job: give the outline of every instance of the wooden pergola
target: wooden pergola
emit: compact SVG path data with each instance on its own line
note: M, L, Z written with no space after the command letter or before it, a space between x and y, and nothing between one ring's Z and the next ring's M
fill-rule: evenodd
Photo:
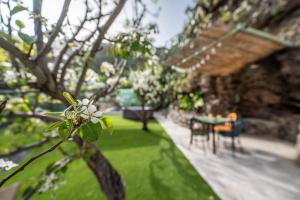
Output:
M173 66L185 69L188 71L197 71L217 76L224 76L236 72L248 64L256 61L286 47L292 45L287 41L281 40L274 36L265 32L252 28L239 25L233 28L229 26L221 25L214 26L202 32L196 37L191 42L175 52L175 53L166 60L164 64L168 66Z

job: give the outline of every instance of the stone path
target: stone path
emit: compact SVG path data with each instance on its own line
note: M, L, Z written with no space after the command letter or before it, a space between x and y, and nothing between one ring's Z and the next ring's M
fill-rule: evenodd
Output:
M235 159L232 155L230 149L223 145L222 141L219 147L217 155L213 155L211 148L205 150L201 144L193 144L190 148L189 143L190 133L188 129L180 126L165 118L160 113L156 113L155 117L170 136L176 145L189 160L195 168L221 198L225 200L300 200L300 167L298 167L291 161L296 157L296 153L292 145L285 143L248 137L242 137L241 140L244 151L236 154Z

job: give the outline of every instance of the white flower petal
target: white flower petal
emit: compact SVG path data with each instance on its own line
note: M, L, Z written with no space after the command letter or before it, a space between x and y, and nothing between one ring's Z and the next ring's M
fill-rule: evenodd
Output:
M85 98L85 99L82 100L82 105L88 106L87 105L89 104L89 100Z
M85 119L88 119L89 117L89 116L85 114L81 114L80 116Z
M82 106L81 110L84 114L88 115L89 114L87 108L87 106Z
M102 116L103 113L100 111L98 111L93 114L95 115L93 116L98 117Z
M5 169L3 170L7 171L17 166L19 165L11 161L7 161L2 159L0 159L0 169Z
M79 106L83 105L82 104L82 101L81 100L77 100Z
M89 105L88 107L88 111L89 113L93 113L97 111L97 109L95 105Z
M97 123L99 121L98 118L94 117L92 117L91 120L93 123Z

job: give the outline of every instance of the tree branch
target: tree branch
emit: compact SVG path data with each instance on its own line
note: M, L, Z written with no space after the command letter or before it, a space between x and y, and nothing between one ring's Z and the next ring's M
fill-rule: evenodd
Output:
M43 1L41 0L34 0L33 3L34 22L34 27L35 35L37 36L36 43L37 50L38 52L42 49L44 44L43 41L43 35L42 28L41 15L42 5Z
M65 0L64 3L63 7L61 11L60 16L53 31L48 40L46 44L37 55L35 59L34 60L36 61L43 57L51 50L51 46L53 42L58 34L60 30L64 20L67 15L67 14L71 0Z
M11 44L7 41L1 36L0 37L0 47L1 47L12 55L19 59L23 64L31 70L32 74L34 74L37 78L40 83L44 83L47 79L43 71L40 69L36 67L36 63L31 60L30 60L28 55L24 53L19 49L15 46Z
M88 1L86 0L85 2L86 8L84 17L80 24L73 35L66 43L62 49L59 53L57 59L55 60L53 74L56 76L58 72L60 64L61 64L62 59L69 47L69 43L73 42L76 38L76 37L79 33L83 27L87 19L87 17L89 9L88 5Z
M78 49L74 51L69 57L64 64L62 68L60 79L60 83L64 88L64 80L66 79L64 79L67 69L69 65L73 59L78 53L80 50L81 49Z
M104 37L107 32L123 8L127 0L120 0L119 4L117 5L112 13L104 25L97 30L99 30L99 34L90 51L89 54L85 60L83 69L78 81L75 92L75 96L78 96L82 85L85 78L85 76L91 62L89 61L94 58L97 51L98 51Z
M7 101L8 100L5 100L1 102L0 105L0 115L1 113L4 109L5 109Z
M52 139L56 138L58 137L46 137L44 140L37 142L32 143L22 147L18 147L15 149L7 153L4 153L0 154L0 158L10 157L15 155L21 152L30 150L34 148L40 147L47 143Z
M39 91L35 90L27 90L25 91L19 90L7 89L9 90L5 89L5 90L0 89L0 94L10 95L13 94L25 94L32 93L36 93Z
M27 166L34 161L39 158L53 151L62 143L63 143L63 140L60 140L60 141L56 143L56 144L52 146L48 149L38 154L30 159L22 165L16 170L12 173L3 179L0 183L0 188L10 179L25 169L26 167Z
M1 36L0 37L0 46L5 50L8 52L13 55L21 61L21 62L30 67L34 67L35 66L34 62L30 61L28 55L24 53L18 48L10 43Z
M37 87L37 83L33 82L30 82L26 83L26 85L22 83L23 84L17 83L12 86L11 87L8 83L4 82L0 82L0 89L12 89L21 88L23 86L28 86L32 88L36 88Z
M39 114L34 114L18 113L14 113L12 112L8 115L11 117L15 117L30 118L37 118L42 120L46 122L52 122L61 121L61 118L58 117L46 116Z
M121 68L117 79L115 83L110 87L104 88L106 89L96 91L95 94L90 98L93 98L96 102L100 97L105 96L113 92L119 83L120 80L124 72L124 70L126 66L127 61L122 60L122 62L121 60L119 64L118 64L120 68Z
M57 164L52 165L54 166L48 167L44 170L46 171L41 174L40 175L40 179L35 185L31 185L30 188L31 189L28 189L26 193L23 193L22 200L29 200L38 190L41 186L44 180L43 178L45 174L50 174L54 172L55 173L59 172L61 170L65 167L67 166L75 160L80 158L79 156L75 155L64 155L66 156L55 163L58 163L63 160L65 162L63 162L64 164L63 165ZM58 149L62 147L60 146L59 146ZM66 158L70 158L68 159L66 161Z

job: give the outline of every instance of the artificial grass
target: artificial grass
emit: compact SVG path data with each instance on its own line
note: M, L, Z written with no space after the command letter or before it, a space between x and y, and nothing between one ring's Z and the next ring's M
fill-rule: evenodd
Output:
M212 190L191 165L156 121L152 120L149 124L150 132L145 132L141 130L141 123L134 121L124 119L118 115L113 115L111 117L115 127L113 134L103 133L97 143L105 155L124 178L126 183L126 199L131 200L157 200L194 200L219 199ZM80 200L106 199L100 190L95 178L83 160L77 160L70 164L67 171L64 175L65 184L60 185L57 190L36 195L31 199L36 199L40 200L47 199ZM29 181L31 177L41 173L50 161L54 161L61 157L59 152L55 151L32 164L22 173L11 180L9 184L15 182L24 183ZM68 148L73 149L72 144L64 144L64 148ZM1 179L4 174L0 174Z

